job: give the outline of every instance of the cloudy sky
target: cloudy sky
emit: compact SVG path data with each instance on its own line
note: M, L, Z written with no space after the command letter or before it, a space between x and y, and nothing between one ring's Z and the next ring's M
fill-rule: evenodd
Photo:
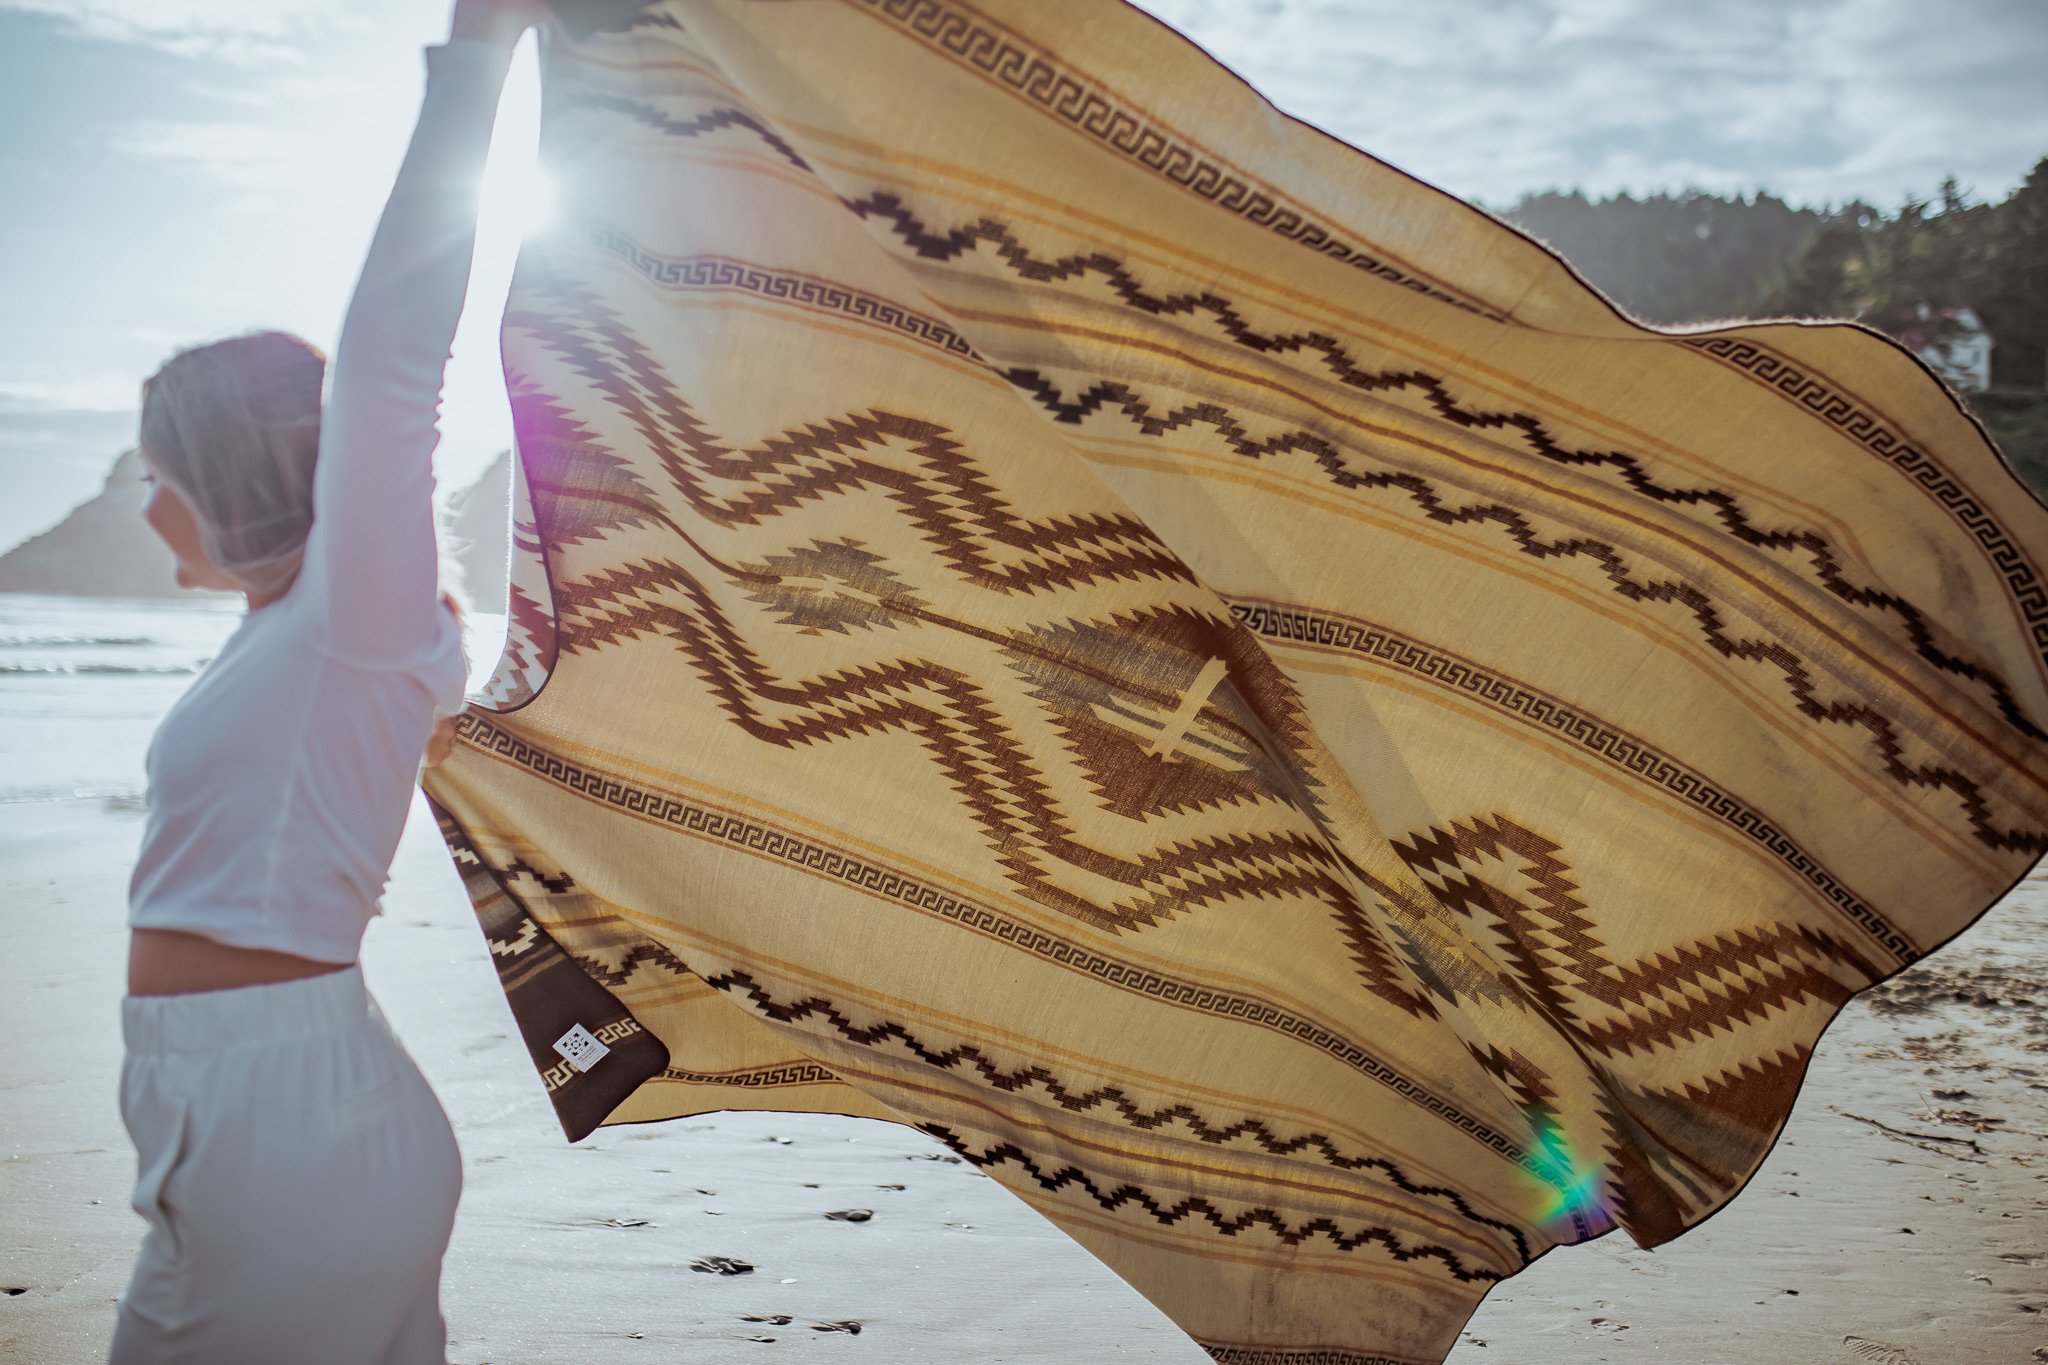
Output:
M135 387L172 346L254 326L281 326L331 346L353 276L410 125L420 83L419 47L441 36L446 0L0 0L0 515L0 548L49 524L91 491L132 432ZM1896 201L1953 174L1981 197L2002 198L2048 150L2048 4L2040 0L1144 0L1289 110L1449 190L1499 208L1540 188L1770 190L1797 202ZM463 480L509 439L488 319L503 291L522 216L535 198L531 149L537 100L529 56L514 69L490 176L470 325L460 337L444 422L443 479Z

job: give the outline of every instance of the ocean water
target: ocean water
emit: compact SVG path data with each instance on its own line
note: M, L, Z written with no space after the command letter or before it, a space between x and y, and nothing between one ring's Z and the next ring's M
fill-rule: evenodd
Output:
M141 808L145 787L143 758L157 722L211 659L242 617L242 604L231 598L197 598L167 602L0 593L0 803L94 800L116 808ZM495 663L504 629L504 618L472 612L468 623L474 679Z

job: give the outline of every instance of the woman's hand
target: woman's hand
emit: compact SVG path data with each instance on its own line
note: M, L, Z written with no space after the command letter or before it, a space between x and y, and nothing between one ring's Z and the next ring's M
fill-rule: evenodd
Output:
M437 718L435 727L429 738L423 757L423 766L428 767L437 766L449 756L454 746L459 716Z
M544 0L455 0L450 27L450 40L476 40L515 44L528 28L544 23L549 17L549 9Z

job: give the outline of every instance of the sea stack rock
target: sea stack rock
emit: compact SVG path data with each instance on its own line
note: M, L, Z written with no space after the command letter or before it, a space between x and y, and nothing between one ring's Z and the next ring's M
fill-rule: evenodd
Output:
M179 598L190 594L176 585L172 556L141 518L144 470L138 451L130 450L119 456L100 491L53 527L0 555L0 592L139 598ZM510 452L500 455L476 481L450 495L444 519L448 534L444 551L456 562L465 595L477 611L503 612L506 598L509 546Z
M0 556L0 591L142 598L169 598L187 595L175 583L173 557L140 517L145 492L140 454L132 449L119 456L100 491L48 531L32 537Z

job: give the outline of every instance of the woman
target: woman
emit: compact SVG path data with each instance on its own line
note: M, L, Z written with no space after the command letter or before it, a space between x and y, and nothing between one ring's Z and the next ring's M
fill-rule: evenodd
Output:
M458 623L440 591L431 497L436 405L470 269L478 181L511 48L539 16L538 0L456 0L448 43L427 49L428 83L417 127L365 263L336 351L330 401L321 412L322 356L280 332L236 338L176 355L144 386L140 444L153 486L144 517L175 553L181 585L242 591L249 612L209 667L165 717L149 750L150 815L132 884L122 1109L140 1158L133 1204L150 1225L117 1318L113 1361L444 1361L438 1278L460 1187L459 1152L439 1103L368 997L355 959L400 835L424 747L461 704L465 676Z

